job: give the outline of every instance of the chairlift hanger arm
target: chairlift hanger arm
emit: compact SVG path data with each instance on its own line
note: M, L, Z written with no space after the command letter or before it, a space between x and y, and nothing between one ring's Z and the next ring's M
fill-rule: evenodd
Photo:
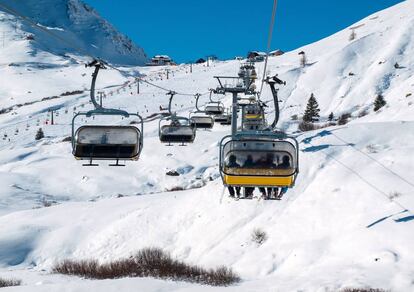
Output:
M174 97L175 94L176 96L176 92L172 91L170 91L166 94L169 95L170 95L169 102L168 110L170 115L172 116L173 114L171 110L172 102L172 101Z
M278 97L278 89L276 89L275 85L276 83L280 85L286 85L286 82L278 78L276 74L274 77L270 78L271 77L266 78L265 82L268 83L271 89L273 97L275 110L275 115L273 123L272 122L271 127L273 130L276 126L279 120L280 114L279 102Z
M99 72L100 69L106 69L105 62L102 61L98 59L94 59L93 61L85 65L85 67L95 67L94 71L92 74L92 79L90 91L90 98L96 110L104 110L104 108L96 101L95 92L96 82Z
M210 90L209 98L210 102L213 102L212 97L213 90Z
M198 94L195 94L196 101L195 105L197 112L203 112L199 109L198 105L199 99L201 95L202 94L196 93Z

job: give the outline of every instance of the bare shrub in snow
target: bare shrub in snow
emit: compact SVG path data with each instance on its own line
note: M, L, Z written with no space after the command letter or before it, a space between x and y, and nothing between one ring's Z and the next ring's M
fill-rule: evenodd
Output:
M254 229L251 235L251 237L252 241L259 245L263 244L267 239L268 237L265 231L261 230L263 229L255 228L257 229Z
M43 207L49 207L53 205L55 203L52 201L50 201L45 198L42 198L42 199L41 203Z
M347 288L340 290L340 292L387 292L387 290L372 288Z
M393 200L397 198L401 197L402 194L398 192L394 191L395 192L391 192L388 197L389 197L390 200Z
M373 144L370 144L366 146L367 152L370 153L378 153L377 147Z
M166 192L167 192L183 191L184 189L184 188L180 186L177 186L173 187L169 189L166 190Z
M69 137L65 137L64 140L63 138L61 142L71 142L72 141L72 137L71 136L67 136Z
M205 269L201 267L190 265L178 260L172 258L170 254L158 248L148 248L140 250L136 255L129 258L101 264L96 260L66 260L54 266L53 272L70 275L75 275L92 279L111 279L125 277L153 277L157 278L191 282L215 286L227 286L236 283L240 281L240 277L229 268L225 267L221 267L214 269Z
M299 125L299 130L304 131L302 132L309 131L315 130L319 128L318 126L312 123L302 121Z
M361 118L367 115L368 115L368 111L365 109L363 110L358 114L358 118Z
M341 115L338 120L338 125L344 125L348 123L348 119L352 116L351 115L350 113L345 113Z
M0 288L15 286L20 286L22 281L21 280L11 279L6 279L0 278Z

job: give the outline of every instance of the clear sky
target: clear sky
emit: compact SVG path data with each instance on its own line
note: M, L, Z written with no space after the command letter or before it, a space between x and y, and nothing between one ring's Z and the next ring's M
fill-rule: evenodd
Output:
M193 61L204 56L214 54L221 59L232 58L237 55L245 56L249 50L265 50L267 42L267 36L271 15L273 0L147 0L84 0L122 32L127 35L137 44L142 47L150 57L156 54L167 54L179 62ZM386 8L403 1L400 0L279 0L274 35L272 43L272 49L278 48L287 51L318 40L330 35L375 12Z

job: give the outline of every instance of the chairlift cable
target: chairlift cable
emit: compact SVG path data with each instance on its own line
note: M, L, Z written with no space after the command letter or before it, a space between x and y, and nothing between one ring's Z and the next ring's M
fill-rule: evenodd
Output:
M274 0L273 4L272 15L272 16L269 29L267 47L266 56L264 66L262 79L261 86L259 93L259 99L261 96L262 92L265 81L269 54L270 52L272 39L275 21L276 14L278 1L276 0Z
M412 214L414 214L414 212L393 198L390 198L390 196L372 183L365 178L364 176L357 172L353 169L345 164L337 158L323 150L320 151L326 156L332 159L340 165L346 169L354 174L364 182L370 187L386 198L388 200L394 203L400 207L403 211L406 211ZM313 147L317 147L310 142L308 143Z
M403 181L412 187L414 187L414 183L411 182L399 174L392 170L381 162L376 159L370 155L362 151L355 146L351 143L348 142L342 138L337 135L333 133L331 133L334 137L350 146L356 151L362 154L370 159L375 162L383 168L392 174L396 177Z

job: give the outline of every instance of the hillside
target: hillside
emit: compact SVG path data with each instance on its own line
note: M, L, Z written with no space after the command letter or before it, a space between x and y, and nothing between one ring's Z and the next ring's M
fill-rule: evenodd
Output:
M350 30L346 29L321 41L270 59L268 71L288 82L280 91L282 113L280 127L296 135L300 145L300 172L296 186L280 201L248 200L235 201L228 198L218 171L218 141L231 130L228 126L217 125L210 131L198 131L195 143L186 147L166 147L159 142L157 118L144 123L144 149L140 161L127 163L126 167L109 167L105 161L98 167L84 167L72 157L70 143L61 141L70 135L70 123L74 111L91 109L86 92L43 101L39 98L89 86L91 70L69 62L62 65L62 60L48 54L49 64L59 64L59 68L45 70L27 66L1 66L0 75L18 81L0 85L1 107L29 101L41 101L17 107L0 115L0 135L7 134L0 144L0 276L22 279L24 284L4 291L136 291L137 287L145 291L337 291L346 287L369 287L411 292L414 260L411 250L413 243L414 179L413 66L414 1L410 0L368 17L352 26L357 26L355 40L349 40ZM163 248L179 259L206 267L229 266L241 276L242 282L235 286L219 288L145 278L96 281L50 274L53 264L65 258L78 259L96 258L103 262L129 256L141 248L154 246ZM187 65L173 67L167 80L164 68L124 67L123 74L112 70L103 71L98 80L99 90L106 93L104 106L126 109L149 117L169 101L164 90L141 83L138 95L133 77L138 72L156 85L186 93L203 93L217 85L213 75L237 75L239 61L215 62L211 67L195 65L191 74ZM304 133L297 132L298 121L292 119L293 115L301 116L311 93L315 94L321 109L321 127L331 111L336 116L350 113L349 123ZM177 95L172 106L185 117L194 107L194 97ZM255 228L263 229L269 238L259 246L250 239ZM378 93L383 95L388 104L378 112L373 112L373 102ZM3 60L18 62L12 49L2 51ZM299 51L304 51L308 59L307 67L300 67ZM46 138L35 142L34 137L39 126L43 128ZM21 58L30 58L34 62L41 62L42 56L20 54ZM50 125L49 108L56 109L55 125ZM59 71L65 79L46 74L49 70ZM164 175L169 170L177 170L181 176L172 177ZM227 107L231 104L230 96L219 97ZM271 99L270 90L265 86L263 100ZM106 121L127 124L130 120L112 119ZM14 100L2 99L13 92ZM10 42L10 46L20 46L18 40ZM35 98L27 98L28 87ZM257 71L261 74L263 63L259 63ZM209 99L204 95L201 100L204 105ZM273 112L270 107L267 114L271 120Z

